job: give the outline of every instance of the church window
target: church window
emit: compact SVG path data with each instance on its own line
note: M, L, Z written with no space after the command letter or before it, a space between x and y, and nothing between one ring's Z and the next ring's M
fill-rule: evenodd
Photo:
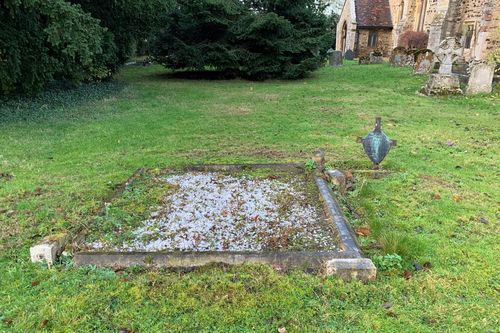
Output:
M464 46L466 49L470 49L471 47L473 37L474 33L474 25L467 25L465 35L465 41Z
M371 31L369 32L368 41L368 47L375 47L377 43L377 32L375 31Z

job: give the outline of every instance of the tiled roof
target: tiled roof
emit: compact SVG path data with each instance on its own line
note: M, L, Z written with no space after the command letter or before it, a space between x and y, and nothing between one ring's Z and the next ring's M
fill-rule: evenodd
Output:
M389 0L355 0L355 6L357 26L359 28L393 28L392 23Z

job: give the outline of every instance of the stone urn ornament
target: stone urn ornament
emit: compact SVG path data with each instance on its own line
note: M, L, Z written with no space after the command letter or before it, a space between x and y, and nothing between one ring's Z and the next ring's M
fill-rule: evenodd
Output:
M365 138L358 137L358 142L363 144L363 147L365 152L374 165L374 170L378 170L380 168L379 165L384 159L390 151L391 147L396 146L397 141L391 139L382 131L381 126L381 117L376 117L375 126L374 130L364 137Z

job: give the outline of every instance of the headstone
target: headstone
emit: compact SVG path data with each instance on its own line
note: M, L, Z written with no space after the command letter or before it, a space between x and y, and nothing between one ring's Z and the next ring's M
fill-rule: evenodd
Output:
M415 62L413 68L413 74L420 75L424 74L427 75L431 73L434 65L434 54L435 53L430 50L426 50L416 54L415 58Z
M374 52L370 52L370 57L369 55L370 60L370 64L379 64L383 63L383 57L382 53L377 51L372 51Z
M366 56L360 56L358 60L358 63L361 65L370 64L370 57Z
M426 95L449 95L462 94L462 90L460 88L460 82L458 76L450 74L451 75L441 74L431 74L425 86L421 90L420 92Z
M353 60L354 58L354 53L351 49L347 49L349 50L346 50L344 54L344 58L347 60Z
M397 47L395 48L394 48L391 54L390 61L391 66L397 67L401 67L406 66L408 62L407 58L408 58L407 50L403 47Z
M462 53L462 47L459 41L454 37L449 37L442 41L436 54L436 56L440 62L439 74L443 74L447 75L452 74L453 63L457 61L461 57Z
M333 50L331 47L327 52L329 59L330 66L341 66L343 62L342 53L341 51Z
M495 64L489 64L485 62L472 62L470 69L470 75L467 86L466 91L466 95L484 93L489 94L492 90L492 85L495 67Z
M436 56L440 63L438 74L431 74L425 86L419 91L426 95L441 95L460 94L463 92L460 88L460 81L458 76L452 73L453 63L462 55L462 48L460 43L455 37L449 37L442 41L436 54Z

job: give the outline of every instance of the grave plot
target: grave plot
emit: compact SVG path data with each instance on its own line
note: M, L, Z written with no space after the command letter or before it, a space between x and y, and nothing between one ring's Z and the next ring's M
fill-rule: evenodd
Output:
M182 170L152 170L139 172L126 183L121 191L109 203L105 203L103 213L94 220L75 254L76 265L93 264L99 266L121 266L139 265L177 267L192 267L215 262L234 264L249 262L267 263L282 269L295 267L328 271L332 274L353 273L357 276L360 268L374 276L372 264L363 259L348 227L325 182L322 178L295 165L231 165L193 167Z

